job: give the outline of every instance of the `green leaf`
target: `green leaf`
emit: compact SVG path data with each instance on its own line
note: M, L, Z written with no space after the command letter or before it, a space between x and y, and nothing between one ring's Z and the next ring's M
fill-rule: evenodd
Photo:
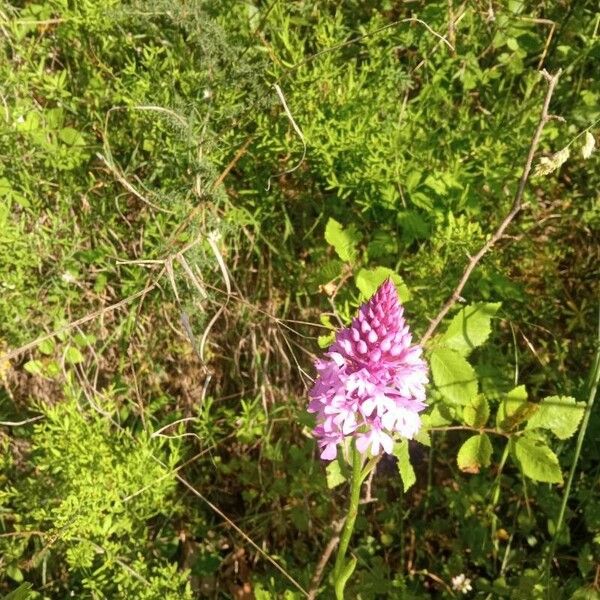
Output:
M340 259L346 262L354 262L357 257L357 251L356 247L361 239L361 235L357 232L355 227L351 225L346 229L338 222L335 219L329 218L325 230L325 239L329 244L333 246Z
M74 129L70 127L65 127L59 131L58 136L61 141L68 145L73 146L81 146L85 145L85 141L81 133Z
M440 338L439 343L444 346L454 349L462 355L466 356L475 348L483 344L488 338L491 332L491 320L494 316L500 307L502 303L477 303L462 308L453 318L444 334Z
M479 394L469 402L470 403L463 408L463 419L466 425L477 428L484 427L490 415L490 410L489 405L485 397L481 394Z
M440 402L435 404L430 412L422 416L422 423L424 428L432 428L445 426L452 422L453 416L448 406Z
M416 476L414 470L410 462L408 440L404 439L400 442L395 444L393 452L394 456L398 459L397 466L403 484L403 488L405 492L416 482Z
M457 464L462 471L469 473L478 473L482 467L488 467L491 461L492 447L490 439L486 434L480 434L471 437L465 441L459 450L457 457Z
M586 587L582 587L578 589L571 595L570 600L600 600L600 592L591 585Z
M536 406L527 401L528 395L525 386L521 385L514 388L507 393L502 403L499 405L496 420L497 426L504 431L512 431L529 418L536 410Z
M431 437L429 433L426 429L422 427L419 431L414 437L414 440L423 445L431 448Z
M525 429L529 430L539 428L550 430L555 435L562 440L568 439L576 432L585 410L585 403L581 402L577 402L574 398L565 396L551 396L543 399L540 404L534 405L537 409L533 416L529 419Z
M336 594L336 598L344 598L344 589L346 584L348 580L351 576L355 569L357 562L357 557L351 557L342 568L341 572L336 576L334 586Z
M373 269L360 269L355 278L356 285L365 299L369 299L374 294L377 289L387 278L391 278L397 289L401 301L406 303L410 298L410 293L401 276L389 268L380 266Z
M66 351L65 357L67 362L70 364L78 364L84 361L84 358L82 354L79 349L71 345Z
M329 489L332 489L343 483L346 479L342 472L340 465L338 460L333 460L327 465L326 470L327 485Z
M43 375L43 362L36 360L32 360L25 363L24 368L26 371L34 375Z
M55 345L53 340L51 339L44 339L38 346L38 348L40 352L46 355L49 355L53 353Z
M514 445L514 455L526 476L537 481L551 483L562 483L563 479L558 459L552 450L542 441L524 435L518 438Z
M477 381L475 372L473 368L464 357L454 350L449 348L437 347L431 354L430 364L434 381L439 391L446 400L451 403L466 406L477 394Z
M333 342L335 338L335 334L333 331L332 333L324 335L318 336L317 342L318 342L319 347L323 349L329 347Z
M15 563L11 563L6 566L5 573L12 579L18 583L21 583L24 579L22 571L17 567Z
M26 600L32 596L32 583L26 582L21 584L18 588L9 593L5 596L3 596L2 600Z

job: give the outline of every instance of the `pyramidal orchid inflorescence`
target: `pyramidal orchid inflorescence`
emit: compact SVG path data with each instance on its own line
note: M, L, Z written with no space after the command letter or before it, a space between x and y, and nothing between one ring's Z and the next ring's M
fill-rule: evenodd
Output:
M358 452L377 455L382 451L392 453L393 439L397 434L410 440L419 431L421 423L419 412L425 408L425 386L428 382L426 365L420 345L411 345L412 337L403 317L403 312L394 283L389 278L378 289L368 302L362 305L351 326L338 331L335 340L323 357L316 362L318 376L310 393L309 412L316 413L317 425L313 432L319 443L322 459L331 460L337 456L337 447L349 437L354 438Z

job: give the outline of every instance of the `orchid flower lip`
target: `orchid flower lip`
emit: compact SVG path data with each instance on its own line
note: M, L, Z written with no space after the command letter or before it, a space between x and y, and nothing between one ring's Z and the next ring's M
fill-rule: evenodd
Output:
M393 282L387 278L369 300L360 307L350 326L339 330L334 342L316 363L318 375L309 394L310 400L308 411L316 414L317 424L313 432L318 441L322 459L331 460L337 456L337 448L350 437L354 439L358 450L364 454L392 453L394 438L401 437L411 439L418 433L421 425L420 412L425 408L426 386L428 382L428 370L419 345L413 345L410 330L404 318L404 311Z

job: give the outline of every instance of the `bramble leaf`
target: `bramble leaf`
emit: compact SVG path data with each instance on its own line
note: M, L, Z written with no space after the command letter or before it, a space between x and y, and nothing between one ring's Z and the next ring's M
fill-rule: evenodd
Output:
M544 398L540 404L536 405L537 410L529 420L526 426L528 430L540 428L549 430L560 439L567 439L575 433L582 418L585 410L585 403L581 402L577 402L574 398L565 396L552 396Z
M490 410L489 405L485 397L481 394L479 394L466 405L463 410L463 419L466 425L477 428L485 426L490 415Z
M558 459L554 452L543 442L534 438L525 435L518 438L514 445L514 455L526 476L536 481L551 483L562 483L563 479Z
M446 400L453 404L466 405L477 396L477 381L475 372L473 368L464 357L454 350L449 348L437 347L431 354L430 364L434 381L439 391Z
M457 464L462 471L469 473L478 473L482 467L486 467L490 464L492 452L492 446L489 437L485 434L480 434L471 437L465 441L459 450L457 457Z
M440 344L449 348L452 348L461 354L466 356L475 348L483 344L488 338L491 332L491 320L494 316L500 307L502 303L477 303L462 308L454 317L450 323L445 333L440 337Z
M521 385L514 388L506 394L505 398L499 405L496 417L497 426L504 431L512 431L531 416L536 410L536 406L527 401L528 395L525 386Z

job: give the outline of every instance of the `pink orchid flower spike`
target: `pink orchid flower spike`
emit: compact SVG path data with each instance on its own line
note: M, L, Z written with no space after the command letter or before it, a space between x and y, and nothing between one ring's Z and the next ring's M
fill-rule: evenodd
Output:
M349 438L354 438L359 453L375 456L383 452L392 454L394 437L412 439L418 432L421 425L420 413L425 407L425 387L428 382L428 370L419 345L412 345L412 336L403 316L403 310L394 283L388 278L367 302L361 306L350 327L341 329L337 334L335 341L316 364L318 376L310 392L309 412L316 413L317 425L313 432L318 441L322 460L333 460L337 454L337 448Z

